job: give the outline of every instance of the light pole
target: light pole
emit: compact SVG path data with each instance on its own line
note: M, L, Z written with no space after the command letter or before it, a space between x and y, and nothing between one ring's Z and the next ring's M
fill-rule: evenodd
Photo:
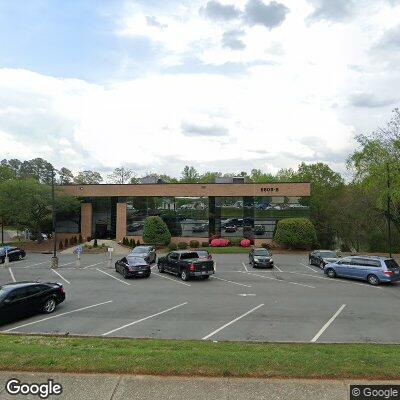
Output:
M56 222L56 215L55 194L55 171L53 167L52 174L52 182L51 180L52 186L52 221L53 243L53 256L51 259L51 268L58 268L57 246Z
M389 164L387 161L386 165L387 169L387 212L388 234L388 242L389 256L391 259L392 255L392 242L390 213L390 173Z

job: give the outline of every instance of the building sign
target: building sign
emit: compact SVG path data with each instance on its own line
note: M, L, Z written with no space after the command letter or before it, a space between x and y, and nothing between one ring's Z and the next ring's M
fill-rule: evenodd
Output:
M269 192L267 193L278 192L279 190L279 188L277 187L262 187L261 190L261 192Z

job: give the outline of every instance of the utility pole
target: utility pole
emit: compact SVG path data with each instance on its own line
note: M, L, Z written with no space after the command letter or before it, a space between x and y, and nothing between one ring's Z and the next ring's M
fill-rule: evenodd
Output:
M58 268L57 246L56 224L56 215L55 194L55 171L53 167L52 174L52 182L51 180L52 186L52 220L53 242L53 256L51 260L51 268Z
M387 213L388 233L388 241L389 257L392 257L392 245L391 230L390 211L390 174L389 163L388 161L386 165L387 169Z

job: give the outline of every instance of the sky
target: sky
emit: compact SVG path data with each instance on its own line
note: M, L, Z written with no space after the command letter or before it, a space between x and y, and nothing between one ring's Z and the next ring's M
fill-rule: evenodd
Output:
M400 0L43 0L0 0L0 158L18 158L22 160L43 157L59 168L63 166L75 172L88 169L106 173L119 166L131 168L137 176L155 172L178 177L185 165L193 165L200 171L240 172L258 168L275 174L280 168L295 168L299 163L325 162L338 172L346 173L346 160L357 145L354 136L371 132L390 120L391 110L400 104Z

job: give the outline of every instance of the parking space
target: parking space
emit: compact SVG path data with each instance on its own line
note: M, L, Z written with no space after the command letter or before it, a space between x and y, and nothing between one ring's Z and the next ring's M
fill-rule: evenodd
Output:
M14 281L33 280L58 282L63 284L66 292L66 299L52 315L38 315L0 327L2 332L71 334L105 336L219 340L277 341L290 342L400 342L400 322L396 316L396 311L400 302L400 284L373 287L364 282L327 278L319 268L309 266L306 255L274 254L276 266L273 270L255 269L249 266L246 254L213 256L217 266L215 276L207 280L192 280L187 283L172 275L158 273L157 268L153 268L150 279L125 279L113 269L115 260L109 261L107 254L83 255L79 263L73 254L60 256L60 267L56 270L49 269L51 255L29 254L25 260L0 266L0 284Z

